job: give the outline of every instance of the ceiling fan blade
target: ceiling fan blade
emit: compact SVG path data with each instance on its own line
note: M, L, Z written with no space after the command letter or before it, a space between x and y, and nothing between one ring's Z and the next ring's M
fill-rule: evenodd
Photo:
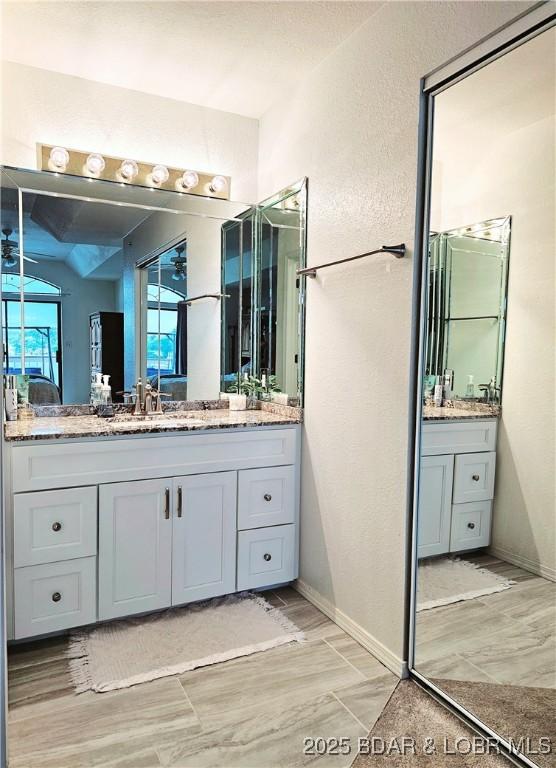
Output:
M24 260L32 263L37 264L38 262L34 259L31 258L27 256L23 256Z

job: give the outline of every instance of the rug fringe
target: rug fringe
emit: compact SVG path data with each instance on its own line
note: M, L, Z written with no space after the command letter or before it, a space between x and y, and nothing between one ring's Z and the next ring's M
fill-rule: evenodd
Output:
M88 659L88 634L85 632L76 632L70 636L69 644L66 650L66 656L69 661L69 669L71 678L75 689L75 693L79 694L91 689L92 683Z
M418 603L417 608L417 612L472 599L479 597L488 595L503 591L510 588L513 584L499 584L488 588L484 588L468 592L428 601L422 603Z

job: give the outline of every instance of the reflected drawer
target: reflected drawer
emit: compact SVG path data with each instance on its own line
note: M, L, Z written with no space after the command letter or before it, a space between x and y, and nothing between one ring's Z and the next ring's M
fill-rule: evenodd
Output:
M292 523L295 521L295 471L293 466L284 466L239 471L238 492L238 529L248 529Z
M19 567L96 555L97 550L97 487L85 487L76 489L56 490L14 495L14 566Z
M446 421L438 423L424 422L422 430L422 440L421 449L422 455L437 455L494 451L496 446L497 421L493 419L488 420L472 420L465 422L455 422Z
M251 530L239 531L238 536L238 552L237 589L241 590L277 584L292 581L295 577L295 525L285 525Z
M96 556L60 562L38 565L15 569L14 576L15 604L15 639L34 636L94 622L97 618L96 607Z
M491 500L452 505L451 533L450 538L450 551L453 552L487 546L490 542L491 518Z
M453 498L454 504L464 503L474 501L484 501L494 498L494 488L496 452L489 453L465 454L455 456L454 475Z

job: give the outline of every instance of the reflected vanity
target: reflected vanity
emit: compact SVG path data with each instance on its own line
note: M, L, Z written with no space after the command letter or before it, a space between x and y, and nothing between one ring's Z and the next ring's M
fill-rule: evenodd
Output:
M421 349L415 479L417 490L414 517L415 554L412 673L527 765L554 766L553 713L556 707L556 553L554 481L554 191L553 168L555 123L553 67L556 33L553 27L433 95L434 110L430 184L430 226L422 238L428 247L423 259Z

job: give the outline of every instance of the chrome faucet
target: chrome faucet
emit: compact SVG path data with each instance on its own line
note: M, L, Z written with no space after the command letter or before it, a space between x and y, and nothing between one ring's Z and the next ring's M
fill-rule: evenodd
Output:
M134 388L136 391L133 415L138 416L144 416L162 413L162 397L171 397L171 395L163 393L153 388L150 383L143 384L142 380L139 378Z

